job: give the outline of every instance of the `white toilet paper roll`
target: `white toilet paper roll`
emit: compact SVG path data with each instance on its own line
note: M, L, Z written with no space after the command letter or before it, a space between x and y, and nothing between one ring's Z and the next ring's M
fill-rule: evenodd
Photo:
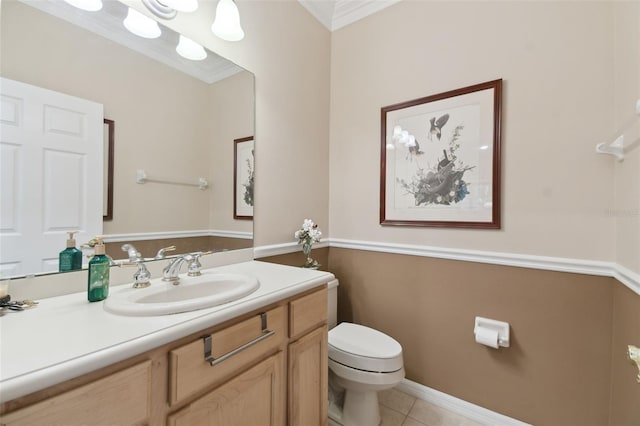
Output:
M475 330L475 338L476 342L494 348L499 348L498 339L498 332L499 331L483 327L477 327Z

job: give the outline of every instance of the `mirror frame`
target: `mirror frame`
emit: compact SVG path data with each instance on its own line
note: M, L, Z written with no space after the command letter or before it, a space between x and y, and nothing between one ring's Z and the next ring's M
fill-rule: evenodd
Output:
M106 149L105 164L105 171L107 172L107 176L105 184L105 189L106 209L103 216L103 221L109 221L113 220L113 210L114 188L114 160L115 124L114 120L104 118L103 121L105 128L105 139L104 141Z

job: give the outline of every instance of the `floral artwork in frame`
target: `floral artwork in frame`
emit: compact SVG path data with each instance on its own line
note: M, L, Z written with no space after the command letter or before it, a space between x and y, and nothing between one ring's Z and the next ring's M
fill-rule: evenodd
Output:
M502 79L487 82L381 108L381 166L380 189L380 224L385 225L500 229L500 159Z
M255 165L254 154L254 138L251 136L234 140L234 219L243 220L253 220L254 193L254 169Z

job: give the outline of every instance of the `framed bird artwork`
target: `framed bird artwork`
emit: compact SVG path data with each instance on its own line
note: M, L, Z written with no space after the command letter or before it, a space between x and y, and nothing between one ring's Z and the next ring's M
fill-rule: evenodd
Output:
M501 116L502 80L498 79L381 108L380 215L380 225L475 228L484 229L501 229L500 185L501 165Z
M253 199L254 189L254 136L240 138L234 140L234 215L234 219L239 220L253 220L253 209L254 203Z

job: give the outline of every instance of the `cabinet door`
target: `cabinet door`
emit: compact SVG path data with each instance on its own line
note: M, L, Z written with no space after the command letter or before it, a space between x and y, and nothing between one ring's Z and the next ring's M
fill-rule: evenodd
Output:
M210 425L239 426L285 426L285 415L284 354L280 352L263 361L200 398L181 410L169 416L168 421L168 426L191 426Z
M151 370L151 361L146 361L137 365L112 374L96 381L0 417L0 424L9 426L14 425L72 426L103 425L130 425L146 423L150 414Z
M327 335L328 330L326 325L315 330L289 345L289 407L289 425L294 426L327 426L327 415L328 391L327 387L328 373Z

